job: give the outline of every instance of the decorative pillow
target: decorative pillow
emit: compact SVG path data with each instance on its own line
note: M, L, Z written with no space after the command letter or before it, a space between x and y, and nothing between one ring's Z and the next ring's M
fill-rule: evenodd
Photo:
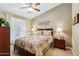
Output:
M28 32L27 35L32 35L32 33L30 32Z

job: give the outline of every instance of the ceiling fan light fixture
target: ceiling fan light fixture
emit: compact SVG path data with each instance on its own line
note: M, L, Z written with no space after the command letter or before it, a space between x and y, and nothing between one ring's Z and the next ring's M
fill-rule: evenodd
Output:
M27 8L27 11L31 11L31 12L36 10L32 9L34 8Z

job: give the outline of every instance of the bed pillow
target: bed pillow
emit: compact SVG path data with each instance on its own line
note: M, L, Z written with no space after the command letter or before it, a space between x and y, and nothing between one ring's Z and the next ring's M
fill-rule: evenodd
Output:
M45 31L44 29L43 34L45 35L51 36L49 35L51 35L51 31Z
M33 33L36 35L42 35L42 31L37 31Z

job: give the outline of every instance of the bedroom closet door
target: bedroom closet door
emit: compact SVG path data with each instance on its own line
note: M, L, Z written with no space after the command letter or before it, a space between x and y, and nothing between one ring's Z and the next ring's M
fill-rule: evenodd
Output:
M10 54L10 28L4 27L0 27L0 56L9 56Z

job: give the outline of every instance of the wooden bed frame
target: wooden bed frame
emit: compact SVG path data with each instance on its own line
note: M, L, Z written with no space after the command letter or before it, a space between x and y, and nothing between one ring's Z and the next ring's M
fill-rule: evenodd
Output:
M17 46L18 45L14 45L14 53L16 49L17 50L18 50L19 55L22 56L35 56L35 54L33 54L27 51L22 48Z
M29 52L20 47L18 47L15 43L14 46L14 53L16 49L20 55L23 56L36 56L36 55ZM43 30L50 31L51 31L52 38L53 36L53 28L45 28L43 29L37 29L38 31L42 31L43 33Z
M43 33L44 29L46 31L51 31L51 35L53 36L53 28L45 28L43 29L37 29L38 31L42 31Z

